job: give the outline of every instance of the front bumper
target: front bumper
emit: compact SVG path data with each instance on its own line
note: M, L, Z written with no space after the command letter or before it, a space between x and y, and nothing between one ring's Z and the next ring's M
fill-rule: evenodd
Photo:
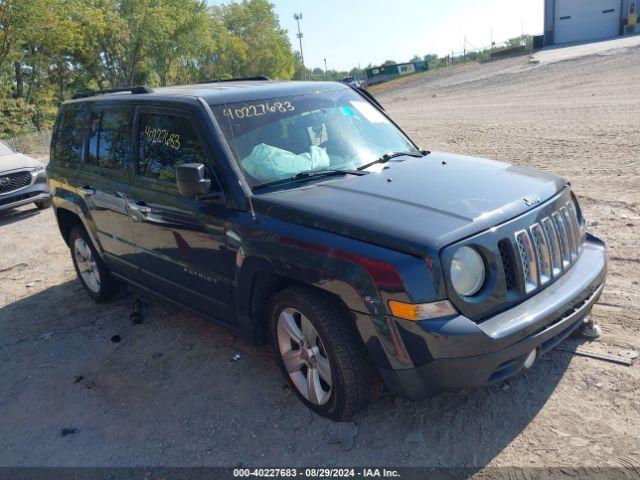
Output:
M588 236L581 256L563 276L531 298L510 309L478 323L473 322L462 315L442 319L413 322L391 317L356 314L358 327L388 389L397 395L412 399L424 398L443 391L486 386L513 376L523 369L525 358L535 348L540 356L552 348L577 329L601 294L606 276L606 251L604 243L592 236Z
M31 176L33 177L30 185L4 194L0 194L0 211L14 208L31 203L50 199L49 189L47 183L46 173L43 171Z

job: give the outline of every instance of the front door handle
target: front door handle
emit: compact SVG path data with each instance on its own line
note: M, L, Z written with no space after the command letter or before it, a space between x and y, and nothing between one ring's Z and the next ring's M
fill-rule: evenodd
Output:
M138 203L129 202L129 208L132 210L142 214L148 214L152 213L152 208L147 205L143 202L136 202Z
M83 186L85 187L81 187L77 189L77 191L85 196L90 196L96 194L95 189L88 185Z
M136 201L138 202L127 200L127 206L129 210L131 219L137 222L145 220L147 215L151 214L153 212L152 208L148 206L145 202L141 201Z

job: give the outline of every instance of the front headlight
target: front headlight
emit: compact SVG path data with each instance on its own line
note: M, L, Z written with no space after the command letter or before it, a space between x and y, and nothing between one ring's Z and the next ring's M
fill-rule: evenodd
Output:
M39 165L39 166L32 168L31 171L32 174L36 175L44 171L44 165Z
M452 260L450 270L450 276L453 287L459 295L467 297L476 294L482 287L485 280L485 267L484 262L480 254L474 249L464 245L457 250Z

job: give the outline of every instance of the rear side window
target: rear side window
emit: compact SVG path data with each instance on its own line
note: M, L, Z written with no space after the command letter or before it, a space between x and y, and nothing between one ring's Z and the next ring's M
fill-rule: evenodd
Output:
M82 161L84 146L84 139L89 117L88 111L84 110L70 109L65 109L61 114L57 129L57 137L54 152L54 157L56 161L77 163Z
M203 147L198 139L192 124L187 118L175 115L149 113L141 114L138 144L139 148L138 173L143 176L172 183L176 183L176 167L186 163L207 163Z
M130 116L128 112L122 111L94 111L92 115L91 128L89 138L89 142L88 163L111 169L122 170L125 164L129 164L131 157L131 137Z

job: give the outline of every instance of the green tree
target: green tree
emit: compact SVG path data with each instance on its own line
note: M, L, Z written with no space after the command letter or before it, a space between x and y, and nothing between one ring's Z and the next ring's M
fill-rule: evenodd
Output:
M273 6L268 0L244 0L219 6L209 5L206 0L0 0L0 135L10 135L30 129L50 127L59 103L78 91L136 84L144 84L152 86L249 76L264 75L274 78L308 77L308 70L302 68L300 58L292 51L286 31L281 27ZM336 77L340 72L332 72L322 77Z
M207 80L228 79L241 76L245 74L243 70L249 58L249 46L242 38L232 35L227 29L222 20L222 7L213 7L211 11L208 26L212 42L212 47L210 51L205 52L201 60L200 80Z
M171 7L172 13L163 30L163 35L155 40L148 57L153 68L159 78L160 85L165 85L176 82L181 78L189 80L189 75L185 74L199 57L212 49L213 40L207 29L209 19L206 4L202 2L187 2L180 0L173 0L165 3L166 8Z
M238 3L233 2L214 11L219 13L223 24L231 35L246 43L247 60L240 67L239 72L232 72L240 76L249 76L264 75L274 78L290 79L295 71L295 61L286 31L280 27L278 18L275 13L274 6L267 0L243 0Z
M303 66L302 61L301 55L299 51L293 51L294 59L294 73L292 77L293 80L302 80L306 78L309 78L310 74L309 70Z
M79 71L78 82L77 88L101 88L114 87L124 83L124 73L125 63L124 52L130 36L129 24L121 14L119 0L85 0L77 2L71 12L80 29L81 45L74 53L76 65Z

